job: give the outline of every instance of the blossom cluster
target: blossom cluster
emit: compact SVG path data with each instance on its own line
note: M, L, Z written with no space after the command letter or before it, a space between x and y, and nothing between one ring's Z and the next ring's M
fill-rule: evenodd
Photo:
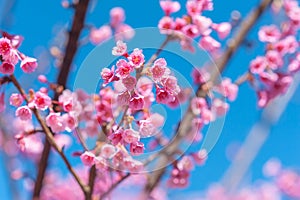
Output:
M214 53L221 48L221 44L211 36L212 30L216 31L220 39L223 39L227 37L231 30L231 24L227 22L223 22L218 24L213 22L209 17L203 16L203 12L208 10L209 11L213 10L213 2L210 0L188 0L186 3L186 8L187 12L185 16L173 18L170 15L180 10L181 6L178 1L166 0L161 0L160 5L163 10L165 15L159 22L158 26L162 34L172 35L176 35L180 39L180 43L183 49L194 51L194 47L191 43L193 38L194 39L200 38L198 43L200 47L212 53Z
M293 77L300 69L300 56L298 52L299 48L299 43L296 37L297 32L299 31L300 25L299 19L300 15L298 2L293 0L285 0L283 6L283 11L286 16L286 21L282 22L280 26L274 24L261 27L258 33L259 40L266 44L266 48L265 55L256 57L255 59L251 61L249 68L249 72L252 76L251 83L257 92L258 98L258 104L260 107L264 107L274 98L285 93L290 85L293 81Z
M1 63L0 68L0 73L2 74L9 75L13 74L15 70L15 66L17 65L20 60L21 62L20 66L23 72L27 73L31 73L35 71L37 67L38 66L37 61L35 58L29 57L20 52L18 49L24 39L21 36L17 35L11 35L7 33L3 32L2 35L4 36L0 38L0 59Z

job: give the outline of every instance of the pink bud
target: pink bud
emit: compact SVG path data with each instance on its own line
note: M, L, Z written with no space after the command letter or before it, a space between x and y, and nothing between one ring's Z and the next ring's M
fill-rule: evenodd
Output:
M7 62L3 62L0 66L0 73L5 74L6 74L10 75L14 73L15 67L13 64Z
M123 8L119 7L114 7L116 8L111 9L110 14L110 25L113 27L115 27L121 23L124 22L125 18L125 13Z
M39 74L38 79L41 83L47 83L48 81L46 76L44 75L40 75Z
M106 25L103 26L98 29L94 29L96 28L91 29L90 33L89 38L92 44L96 45L101 43L109 39L112 35L112 31L110 27Z
M144 151L144 144L138 141L134 142L130 144L130 152L134 155L139 155L143 153Z
M161 0L160 3L161 8L162 8L165 13L165 15L169 16L172 13L179 11L181 6L180 7L180 3L178 1L174 1L174 2L170 0Z
M21 106L24 100L24 99L21 94L15 93L13 93L10 97L10 105L12 105L16 107L17 107Z
M32 113L30 109L30 108L27 107L29 106L24 106L20 107L17 109L15 113L16 117L19 117L21 120L26 121L32 119Z

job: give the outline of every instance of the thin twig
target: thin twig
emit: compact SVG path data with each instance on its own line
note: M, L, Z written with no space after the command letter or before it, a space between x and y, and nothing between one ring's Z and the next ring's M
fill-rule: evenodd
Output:
M186 112L179 126L175 137L169 145L163 150L168 153L160 156L159 166L158 167L159 169L149 176L147 183L144 189L145 194L147 199L149 194L150 195L153 190L160 181L166 171L167 166L169 161L169 157L173 157L174 154L177 150L179 146L181 141L190 131L191 127L191 123L195 116L189 106L189 108ZM211 82L215 83L219 74L222 73L232 56L241 44L244 39L247 35L249 31L254 25L261 15L272 1L273 0L262 0L256 9L248 15L241 25L240 29L236 33L232 38L226 50L223 54L221 58L216 62L217 68L211 72ZM201 85L196 92L196 96L206 96L207 91L203 91Z

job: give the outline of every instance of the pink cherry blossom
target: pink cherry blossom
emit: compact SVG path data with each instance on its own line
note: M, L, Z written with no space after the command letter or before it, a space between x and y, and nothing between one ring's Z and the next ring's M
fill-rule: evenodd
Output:
M158 28L159 28L161 33L164 34L170 34L172 31L175 25L175 24L172 18L167 16L164 17L160 20L158 24Z
M31 73L35 71L38 66L37 60L35 58L27 57L23 59L21 63L21 69L26 73Z
M229 108L229 105L225 102L219 99L214 99L212 105L212 109L216 114L217 116L221 116L225 115Z
M184 156L178 161L177 166L179 170L182 170L191 171L195 168L194 167L193 161L191 156Z
M132 76L129 76L127 77L123 79L122 78L122 82L126 88L130 91L134 89L136 84L136 78Z
M119 56L124 55L127 51L127 47L126 43L125 43L120 40L118 40L115 47L113 47L112 51L112 55Z
M120 7L116 7L110 10L110 25L113 27L115 27L121 23L123 23L125 20L125 12L123 8Z
M57 113L51 112L46 118L46 122L47 126L49 126L53 132L58 133L64 131L66 127L65 122L63 118L60 114L61 113Z
M195 0L189 0L186 2L186 6L187 12L190 16L196 16L201 14L203 8L201 3L199 1Z
M211 36L205 36L201 38L199 42L199 46L204 49L210 52L214 52L219 49L221 45L218 41L214 40Z
M137 82L136 87L138 92L144 96L149 96L152 92L153 86L153 82L148 78L143 76L143 77L140 78Z
M201 34L202 34L208 31L208 30L211 26L212 24L212 20L209 18L199 15L198 15L194 17L193 18L193 22L197 27L200 33Z
M152 121L148 120L140 120L139 123L139 134L140 132L141 136L146 137L153 136L151 135L155 134L156 128L153 124Z
M178 1L166 0L160 0L160 5L163 10L165 13L165 15L169 16L171 14L176 12L180 10L180 6L181 7L179 2Z
M187 25L182 28L182 32L186 35L185 36L192 38L198 37L200 34L200 33L197 26L192 24L189 24Z
M73 116L69 114L65 114L61 116L63 117L62 118L64 122L63 123L65 126L65 130L69 132L72 132L78 125L78 120Z
M101 72L101 76L104 81L104 86L109 83L115 81L119 79L119 78L115 76L115 72L114 67L113 65L111 69L107 68L103 68Z
M188 183L188 179L190 175L188 171L184 170L181 170L177 168L174 168L171 173L171 177L169 179L167 183L169 187L174 188L182 188L187 187Z
M117 27L115 31L115 40L129 40L134 37L135 33L134 29L130 26L126 24L121 24L118 26Z
M161 88L157 88L156 91L156 99L157 103L167 104L173 101L174 101L175 97L167 91L166 90Z
M1 62L0 69L0 73L5 74L6 74L10 75L14 73L15 67L14 65L8 62L3 62L2 64Z
M38 109L42 110L46 110L52 103L52 101L50 97L46 94L39 91L35 93L34 100L33 102L35 107Z
M144 52L140 49L137 48L129 55L128 60L129 60L131 65L132 65L136 68L140 68L144 63L145 61L144 56L142 52Z
M234 101L236 99L238 91L238 86L236 84L232 83L231 79L227 78L226 78L222 80L221 84L217 87L217 91L221 93L224 97L227 97L230 101Z
M93 153L89 151L85 151L80 157L83 164L87 166L91 166L95 164L95 157L94 153Z
M130 73L134 71L134 67L130 63L123 59L120 59L116 64L117 68L116 73L121 79L125 78L130 75Z
M129 105L129 104L131 97L129 92L127 91L126 91L122 93L117 96L117 101L119 105Z
M201 97L196 97L192 99L191 104L191 108L193 112L195 115L199 115L204 108L207 108L207 103L205 99Z
M123 133L123 130L121 129L122 130L118 130L110 135L109 136L108 138L110 139L112 144L116 146L118 144L123 142L123 135L122 137Z
M40 75L39 74L38 79L41 83L48 83L48 80L46 76L44 75Z
M153 65L150 69L152 76L153 80L156 82L162 81L161 80L162 78L167 75L170 74L170 70L166 67L167 65L166 61L164 60L166 59L160 58L156 60Z
M253 60L251 61L250 66L250 72L254 74L259 74L263 72L266 68L267 66L267 62L265 57L259 56L257 57Z
M201 150L193 154L192 153L193 158L196 163L196 164L201 165L203 165L207 159L208 154L206 150L207 149L201 149Z
M268 42L273 43L279 40L281 36L281 34L278 28L274 25L269 25L271 26L265 26L261 27L261 28L258 33L259 37L259 40L263 42Z
M144 108L144 103L145 105L144 98L144 97L140 95L137 95L133 96L130 100L129 104L129 108L133 110L140 110Z
M180 88L177 83L177 78L174 76L169 76L167 77L162 80L162 84L163 84L165 90L169 93L175 96L176 95L180 92Z
M102 26L98 29L92 28L94 29L91 29L90 33L89 38L92 44L97 45L109 39L112 35L112 31L110 27L110 26L105 25L103 26Z
M216 31L220 39L222 39L226 38L229 34L231 30L231 28L232 28L230 23L226 22L222 22L224 23L217 24L213 24L212 28Z
M24 99L21 94L17 93L12 93L14 94L11 94L9 101L10 101L10 105L12 105L16 107L20 107L22 104L24 100Z
M1 56L5 56L8 55L12 48L11 43L9 39L5 37L1 37L3 38L0 38L0 54Z
M192 72L193 83L194 82L196 84L203 84L209 81L210 77L210 74L203 68L194 68Z
M291 61L288 66L288 71L292 73L298 72L300 69L300 61L297 59L295 59Z
M283 65L283 61L282 57L279 52L278 52L274 50L271 50L266 53L266 58L269 65L273 70L275 70L282 66Z
M134 129L128 129L124 130L123 134L123 138L125 142L130 144L136 142L140 140L140 136L138 132L133 130Z
M185 20L181 18L176 18L174 24L173 23L174 29L174 30L179 31L181 31L183 27L187 24L186 20Z
M101 151L100 155L104 158L109 159L111 158L116 154L117 150L115 146L108 144L104 144L101 149Z
M144 144L138 141L134 142L130 144L130 152L134 155L139 155L143 153L144 151Z
M24 121L31 120L32 118L32 113L29 107L27 106L23 106L18 108L17 109L15 113L16 117L18 117L22 120Z

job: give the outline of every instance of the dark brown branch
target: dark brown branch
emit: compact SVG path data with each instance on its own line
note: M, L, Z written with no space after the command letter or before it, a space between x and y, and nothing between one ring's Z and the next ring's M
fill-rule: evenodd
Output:
M70 69L75 55L77 51L79 37L84 25L86 14L89 2L89 0L80 0L75 6L74 4L75 12L73 19L71 31L70 30L65 52L65 53L59 73L57 80L57 84L63 86L65 89ZM41 190L43 186L43 182L47 166L48 166L48 161L50 153L51 146L48 140L46 140L41 158L39 164L38 174L34 189L33 198L39 198ZM57 100L59 95L56 93L54 99Z
M86 200L92 200L92 196L94 187L94 183L96 178L96 169L95 165L93 165L90 170L89 175L89 183L88 183L90 190L88 194L86 196Z
M211 82L215 83L219 74L222 73L232 56L241 44L244 39L247 35L250 29L251 29L262 14L270 4L273 0L262 0L258 7L251 12L246 18L241 25L240 29L236 33L230 40L228 47L220 59L216 61L217 68L211 72ZM190 108L189 108L185 114L179 126L175 137L172 143L164 149L163 153L160 157L160 161L158 163L160 164L159 169L149 176L149 178L144 190L147 198L160 181L166 171L167 166L169 161L169 158L173 156L177 150L180 143L187 135L190 131L191 127L191 121L193 120L194 116ZM205 96L207 91L204 91L199 87L196 94L198 96Z

